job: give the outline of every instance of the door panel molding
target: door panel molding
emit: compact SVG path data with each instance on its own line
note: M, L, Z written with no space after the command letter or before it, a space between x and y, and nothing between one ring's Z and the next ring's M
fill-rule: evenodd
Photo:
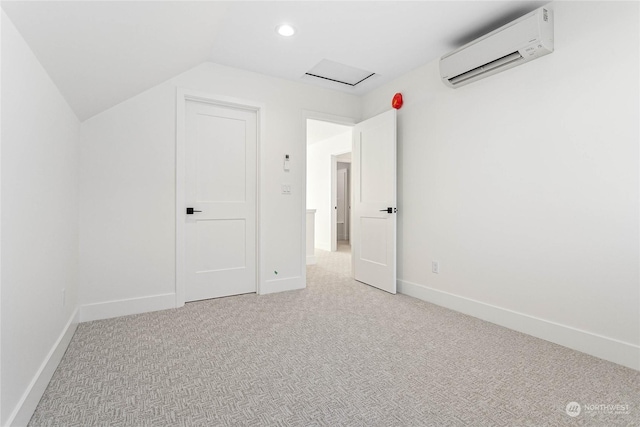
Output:
M175 306L180 307L185 304L186 292L186 225L184 219L186 205L187 201L185 188L186 174L186 106L188 101L194 101L218 106L255 112L257 132L256 151L256 266L256 292L261 295L264 287L261 259L264 252L264 241L261 237L261 201L263 192L262 183L262 174L263 154L261 148L264 137L264 122L266 113L264 104L254 101L186 89L178 87L176 99L176 200L175 208L176 223L176 255L175 262L176 274L175 283L176 297Z

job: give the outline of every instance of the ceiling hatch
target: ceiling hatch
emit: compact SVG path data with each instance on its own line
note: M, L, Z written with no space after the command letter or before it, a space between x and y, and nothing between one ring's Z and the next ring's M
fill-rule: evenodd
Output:
M305 73L305 75L317 78L339 83L353 87L376 74L372 72L363 70L329 60L323 59L322 61Z

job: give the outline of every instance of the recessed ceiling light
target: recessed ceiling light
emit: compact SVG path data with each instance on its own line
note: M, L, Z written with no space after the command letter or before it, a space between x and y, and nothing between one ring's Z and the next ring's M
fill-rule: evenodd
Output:
M293 36L295 34L295 30L291 25L287 24L281 24L276 27L276 32L282 36L287 37Z

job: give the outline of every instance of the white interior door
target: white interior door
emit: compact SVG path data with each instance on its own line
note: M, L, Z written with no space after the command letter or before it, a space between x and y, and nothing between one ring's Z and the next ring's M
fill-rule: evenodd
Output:
M338 229L337 225L338 223L338 216L337 197L338 199L337 190L337 181L338 177L337 170L337 156L332 154L331 159L331 224L331 251L333 252L337 251Z
M187 101L185 115L185 162L186 166L185 183L186 208L194 208L191 215L185 208L185 300L191 301L254 292L257 288L256 272L257 150L257 116L255 111L246 110L194 101Z
M342 168L337 170L337 228L338 240L346 240L347 232L347 220L348 216L347 209L347 169Z
M391 293L396 294L396 110L390 110L358 124L354 127L354 137L352 167L352 173L354 197L352 232L353 263L355 279Z

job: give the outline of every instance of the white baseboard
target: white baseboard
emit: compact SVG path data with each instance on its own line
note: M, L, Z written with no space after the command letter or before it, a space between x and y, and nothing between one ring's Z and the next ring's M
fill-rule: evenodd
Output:
M84 322L111 318L174 308L176 307L176 298L175 293L164 294L135 298L88 304L80 306L80 322Z
M640 370L640 346L589 332L510 310L434 289L426 286L398 279L398 292L410 296L466 314L530 335L637 370Z
M261 295L272 293L294 290L306 288L306 284L302 276L298 276L296 277L285 278L279 279L274 279L266 281L261 287L260 292Z
M307 255L306 258L306 265L312 265L317 264L317 259L315 255Z
M45 358L43 362L12 413L9 417L6 424L8 426L26 426L31 418L33 414L65 352L77 328L78 322L78 309L76 308L70 318L57 340Z

